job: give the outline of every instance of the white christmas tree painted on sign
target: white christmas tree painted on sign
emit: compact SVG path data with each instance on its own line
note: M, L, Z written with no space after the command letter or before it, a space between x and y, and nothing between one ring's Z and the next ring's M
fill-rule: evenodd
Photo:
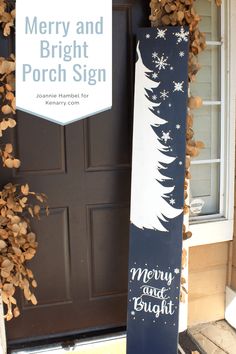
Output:
M172 139L170 130L164 128L167 121L159 116L160 111L155 109L161 105L162 100L166 100L169 96L169 91L163 90L160 94L160 103L156 102L158 97L153 91L161 84L153 79L158 79L158 73L153 72L144 65L141 55L138 42L137 49L137 53L138 59L136 63L134 127L133 135L135 138L133 142L132 181L131 194L131 222L137 227L141 229L147 229L158 230L164 232L168 232L168 221L180 215L183 209L174 208L175 200L170 196L176 186L166 186L165 181L172 179L165 174L166 166L172 164L177 158L170 155L170 146L167 145ZM168 62L168 58L161 54L154 52L152 58L157 70L173 69ZM173 91L183 92L182 83L173 82ZM158 136L154 129L156 127L164 127L161 131L161 136ZM165 40L164 32L161 37ZM137 153L138 159L133 155Z

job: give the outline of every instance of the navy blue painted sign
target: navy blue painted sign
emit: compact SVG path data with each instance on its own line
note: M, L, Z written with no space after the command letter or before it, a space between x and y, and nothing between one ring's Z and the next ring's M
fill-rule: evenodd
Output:
M141 28L138 36L135 87L133 146L131 201L131 220L129 266L128 305L127 354L176 354L178 341L178 326L182 241L183 205L184 199L185 151L185 141L188 77L188 56L189 32L187 27Z

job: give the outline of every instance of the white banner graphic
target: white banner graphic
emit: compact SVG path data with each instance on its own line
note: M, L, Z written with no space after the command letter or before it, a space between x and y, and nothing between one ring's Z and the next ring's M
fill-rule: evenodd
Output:
M67 0L65 4L61 3L56 0L17 0L16 5L17 18L16 23L16 104L18 109L63 125L98 113L111 108L112 102L112 0L106 0L96 1L92 3L80 0Z

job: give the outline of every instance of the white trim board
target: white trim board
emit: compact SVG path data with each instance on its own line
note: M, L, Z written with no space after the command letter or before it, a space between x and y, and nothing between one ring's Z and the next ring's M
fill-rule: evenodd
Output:
M229 241L233 240L233 232L234 220L233 219L229 220L208 221L197 224L190 224L190 231L193 233L192 238L189 239L189 247L191 247L210 244Z
M234 290L227 286L226 289L226 302L225 317L226 321L234 328L236 329L236 315L235 317L236 311L236 293Z
M7 352L7 347L5 331L5 327L4 312L2 300L1 295L0 296L0 354L6 354Z

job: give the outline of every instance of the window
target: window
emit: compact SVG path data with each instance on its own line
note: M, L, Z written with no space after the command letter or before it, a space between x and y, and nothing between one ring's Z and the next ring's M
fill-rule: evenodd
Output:
M232 36L235 32L232 15L233 8L233 0L223 1L222 7L217 8L214 0L196 0L196 8L202 19L200 26L201 31L206 33L207 48L199 57L201 68L195 82L191 84L191 94L201 96L203 100L203 106L199 109L194 111L194 125L195 139L203 141L205 145L198 157L192 159L190 190L191 220L191 226L194 236L193 245L227 240L232 238L233 201L234 179L234 124L235 114L234 107L235 85L233 81L234 66L230 66L235 49L235 45ZM217 235L209 240L206 232ZM205 241L201 243L202 237L206 237Z

